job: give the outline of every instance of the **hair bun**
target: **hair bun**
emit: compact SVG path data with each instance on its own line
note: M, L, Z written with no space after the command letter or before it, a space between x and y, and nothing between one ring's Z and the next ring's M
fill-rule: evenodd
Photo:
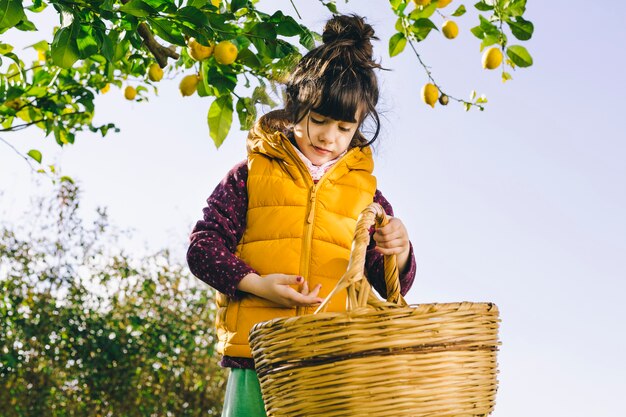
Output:
M371 39L376 39L374 30L371 25L367 24L362 16L354 15L336 15L327 22L324 28L322 39L324 44L329 44L333 43L337 46L344 46L355 47L363 51L364 55L371 60L373 55L373 47L371 43Z

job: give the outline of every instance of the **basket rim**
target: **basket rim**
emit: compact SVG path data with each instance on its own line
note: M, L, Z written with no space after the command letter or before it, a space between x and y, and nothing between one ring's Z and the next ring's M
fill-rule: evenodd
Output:
M428 308L429 312L422 312L421 314L435 313L442 310L447 310L474 309L478 313L482 313L499 314L499 307L493 302L478 302L462 301L463 302L427 303L411 304L406 306L402 306L394 303L386 302L381 302L384 304L382 308L375 308L371 306L362 307L346 311L332 312L322 312L311 315L303 315L280 317L266 321L257 323L253 326L250 332L250 340L255 332L267 329L277 326L282 326L286 323L295 324L299 321L321 321L330 319L341 318L349 319L366 317L369 315L377 316L386 311L399 313L404 312L416 314L416 310Z
M256 370L257 374L261 377L271 375L278 372L283 372L297 369L329 364L352 359L360 359L372 357L381 357L413 354L411 355L457 351L485 351L498 352L500 343L492 344L479 344L470 342L428 343L408 347L394 348L386 348L370 349L347 354L333 355L320 355L305 359L279 361L271 363L264 363L257 365Z

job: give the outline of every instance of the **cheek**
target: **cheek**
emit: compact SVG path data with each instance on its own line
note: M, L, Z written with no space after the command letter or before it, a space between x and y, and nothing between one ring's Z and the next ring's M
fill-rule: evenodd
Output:
M353 137L354 137L354 133L352 133L342 136L342 140L341 144L344 149L347 149L352 141Z
M294 134L296 138L306 139L308 135L307 134L307 129L306 125L300 124L298 124L294 126ZM313 135L313 132L311 128L309 128L309 132Z

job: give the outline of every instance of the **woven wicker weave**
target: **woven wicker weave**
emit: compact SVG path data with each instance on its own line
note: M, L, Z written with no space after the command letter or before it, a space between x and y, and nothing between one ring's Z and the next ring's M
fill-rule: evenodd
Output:
M268 417L296 416L309 417L369 416L390 417L452 417L487 416L493 409L497 386L498 310L494 304L469 302L408 306L400 294L395 256L385 259L388 300L382 302L373 293L363 271L370 227L375 223L380 227L389 221L380 206L372 203L361 215L358 221L350 262L346 273L315 314L277 319L257 324L250 333L250 340ZM343 313L322 312L332 296L343 289L348 291L347 311Z

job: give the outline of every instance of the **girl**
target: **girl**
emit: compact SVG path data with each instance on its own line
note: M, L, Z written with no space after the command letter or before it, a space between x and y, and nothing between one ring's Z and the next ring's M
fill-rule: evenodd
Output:
M248 158L233 168L209 197L203 220L198 221L191 235L187 259L192 273L217 290L217 318L218 352L223 355L221 365L231 368L222 417L266 416L248 342L248 333L254 324L275 318L296 315L296 306L305 314L310 313L332 289L346 270L358 214L372 201L379 202L390 216L393 208L376 188L370 144L376 139L380 129L377 111L378 87L374 69L381 67L372 60L371 39L376 39L372 27L359 16L335 16L327 22L323 35L323 44L307 53L294 70L287 85L285 108L263 116L250 131L247 142ZM385 295L383 254L396 254L401 275L401 291L404 296L412 284L416 266L406 227L398 218L392 218L388 225L376 230L367 252L366 267L368 279L381 295ZM368 141L358 129L368 116L375 122L376 132ZM332 299L327 311L345 311L345 295Z

